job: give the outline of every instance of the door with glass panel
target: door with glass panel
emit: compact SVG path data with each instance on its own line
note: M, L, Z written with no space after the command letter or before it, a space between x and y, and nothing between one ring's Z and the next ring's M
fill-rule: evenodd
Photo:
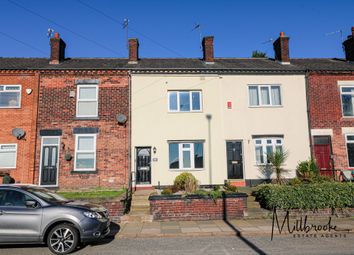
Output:
M58 156L59 138L43 138L42 142L41 169L40 185L49 186L55 186L57 185L58 163Z
M226 143L227 151L227 159L228 175L228 179L243 179L243 163L242 146L242 142L240 141L230 141Z
M136 148L136 176L136 184L151 184L151 147L138 147L140 148Z

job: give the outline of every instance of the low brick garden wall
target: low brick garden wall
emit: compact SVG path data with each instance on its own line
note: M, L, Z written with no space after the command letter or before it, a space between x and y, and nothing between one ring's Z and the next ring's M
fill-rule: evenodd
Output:
M150 203L150 212L153 216L153 220L164 221L191 220L218 220L226 218L231 219L242 218L244 215L247 208L247 194L243 193L237 193L233 194L225 194L223 198L219 198L214 200L212 198L199 195L190 195L184 197L180 195L154 195L149 197Z
M109 214L110 220L114 222L120 222L120 217L124 215L127 210L128 199L127 199L125 194L121 196L120 197L108 199L104 199L100 198L101 199L85 199L87 202L105 207L108 210Z

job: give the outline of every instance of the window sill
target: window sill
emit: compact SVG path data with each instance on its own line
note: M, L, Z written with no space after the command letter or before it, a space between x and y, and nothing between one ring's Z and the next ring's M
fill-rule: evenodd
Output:
M95 170L81 170L83 171L77 170L73 170L69 173L72 174L98 174L98 170L97 169Z
M248 108L282 108L285 106L281 105L274 105L276 106L270 105L268 106L266 105L262 106L248 106Z
M0 109L21 109L20 105L19 107L0 107Z
M173 114L179 114L194 113L203 113L203 111L169 111L166 113Z
M74 117L74 120L84 120L82 121L89 120L97 120L97 121L101 119L98 117Z
M202 168L196 168L192 169L169 169L170 172L181 172L196 171L203 171L206 169Z

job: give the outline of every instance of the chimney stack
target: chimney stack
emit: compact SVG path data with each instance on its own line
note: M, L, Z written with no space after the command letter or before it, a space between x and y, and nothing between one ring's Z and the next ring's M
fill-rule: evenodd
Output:
M279 61L282 64L290 64L289 47L289 37L284 35L284 32L281 32L279 37L273 44L274 51L275 55L275 60Z
M136 38L132 38L130 39L129 40L129 63L132 64L136 64L138 62L139 56L138 52L139 44L138 39Z
M354 27L351 28L352 33L349 37L348 35L347 41L346 39L343 43L343 45L345 52L345 56L347 61L354 61Z
M202 42L203 54L203 59L205 62L210 64L214 63L214 44L213 46L214 37L212 36L208 36L204 37Z
M66 45L64 41L60 38L59 33L55 32L54 37L50 39L51 54L50 59L50 64L58 64L64 60L65 58L65 51Z

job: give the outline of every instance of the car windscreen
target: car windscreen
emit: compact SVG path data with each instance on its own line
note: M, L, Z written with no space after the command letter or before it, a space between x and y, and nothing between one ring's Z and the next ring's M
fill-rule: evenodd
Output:
M47 202L61 202L61 203L70 201L59 195L58 194L45 189L32 188L28 188L27 191L35 195L43 200Z

